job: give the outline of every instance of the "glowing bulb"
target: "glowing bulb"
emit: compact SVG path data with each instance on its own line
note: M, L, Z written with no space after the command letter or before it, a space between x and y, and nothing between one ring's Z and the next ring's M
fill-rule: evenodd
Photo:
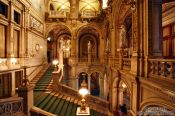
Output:
M124 88L126 88L126 84L123 83L122 86Z
M52 63L55 65L59 64L58 63L58 60L56 58L55 61L54 59Z
M15 64L17 62L16 58L11 58L11 64Z
M107 8L107 4L108 0L103 0L103 9Z
M51 37L48 37L47 40L50 41L51 41Z
M85 88L81 88L79 91L79 95L80 93L83 97L87 95L88 94L88 90Z

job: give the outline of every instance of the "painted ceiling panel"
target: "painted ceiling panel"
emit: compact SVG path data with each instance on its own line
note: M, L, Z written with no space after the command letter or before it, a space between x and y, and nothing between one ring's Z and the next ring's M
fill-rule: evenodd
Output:
M80 12L83 12L87 10L95 12L99 12L100 8L100 4L99 0L80 0L79 4L79 8Z
M70 5L69 0L51 0L51 4L53 5L54 10L60 11L64 10L65 11L70 11Z

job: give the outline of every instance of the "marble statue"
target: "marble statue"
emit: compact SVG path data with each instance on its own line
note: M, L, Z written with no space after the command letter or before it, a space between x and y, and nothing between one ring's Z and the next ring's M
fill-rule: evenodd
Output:
M90 53L91 49L91 42L89 40L88 45L88 53Z
M127 47L128 41L127 43L126 33L126 29L124 25L121 25L120 36L120 45L119 43L120 48L123 48Z

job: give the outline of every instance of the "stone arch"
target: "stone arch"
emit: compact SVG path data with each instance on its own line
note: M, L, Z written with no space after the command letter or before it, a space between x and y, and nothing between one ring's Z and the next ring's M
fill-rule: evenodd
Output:
M92 72L90 75L90 91L91 95L99 96L100 94L100 87L101 89L100 84L100 74L97 72Z
M60 27L65 27L65 29L67 29L70 34L71 35L72 35L72 31L70 27L63 23L59 23L61 24L54 24L48 25L48 27L46 29L45 37L48 37L49 33L55 29L59 28Z
M85 80L85 81L87 85L88 88L88 73L84 72L80 72L78 75L78 88L82 87L81 86L82 81Z
M86 28L91 28L95 29L98 33L99 35L99 39L101 39L102 35L102 34L101 30L99 26L93 23L85 25L84 25L79 28L78 27L75 31L75 34L79 40L79 37L78 37L82 30Z
M131 95L131 91L130 86L126 80L124 79L126 78L121 78L121 76L119 72L118 73L118 74L116 78L114 78L112 85L112 107L114 111L118 110L120 109L120 105L123 105L123 89L122 84L124 83L126 86L127 91L129 94L130 95ZM129 97L129 107L127 106L129 109L130 107L131 101Z
M115 33L116 39L115 41L117 42L115 44L116 46L115 45L116 49L115 53L116 52L116 56L120 55L119 54L117 51L118 51L119 48L120 50L120 38L119 36L121 27L119 26L122 25L124 22L126 17L132 13L131 8L130 10L130 5L126 5L121 2L123 1L116 1L115 3L114 1L114 6L118 6L119 7L114 7L113 14L112 13L112 18L113 22L112 22L114 26Z

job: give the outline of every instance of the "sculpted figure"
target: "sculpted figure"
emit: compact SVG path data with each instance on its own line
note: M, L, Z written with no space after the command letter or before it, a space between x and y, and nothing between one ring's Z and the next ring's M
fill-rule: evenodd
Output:
M88 54L91 50L91 42L89 40L88 45Z
M121 25L120 36L120 45L119 43L120 47L120 48L124 48L127 47L128 42L127 44L126 31L126 29L124 25Z

